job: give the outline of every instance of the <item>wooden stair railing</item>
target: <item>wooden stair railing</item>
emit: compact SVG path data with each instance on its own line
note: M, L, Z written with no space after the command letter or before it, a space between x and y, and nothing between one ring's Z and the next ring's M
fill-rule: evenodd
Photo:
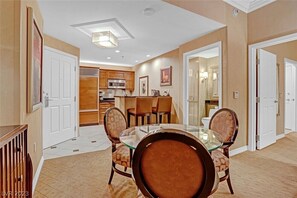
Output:
M14 126L8 126L0 127L0 192L2 197L32 197L32 176L33 168L31 158L28 153L27 144L27 125L18 126L16 125Z

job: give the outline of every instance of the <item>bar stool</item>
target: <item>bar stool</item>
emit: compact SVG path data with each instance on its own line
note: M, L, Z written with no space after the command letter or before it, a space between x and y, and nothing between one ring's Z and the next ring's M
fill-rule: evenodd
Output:
M169 124L171 121L171 111L172 101L172 97L166 97L162 96L164 97L158 97L157 107L153 107L152 112L152 113L156 115L156 119L157 123L161 123L162 121L162 117L163 115L167 115L168 121Z
M144 117L147 117L147 124L150 124L150 117L152 113L152 98L148 97L136 97L135 103L135 108L130 109L129 108L127 112L128 118L128 125L130 128L130 115L135 116L135 125L138 126L138 121L139 115L142 119L142 125L144 125Z

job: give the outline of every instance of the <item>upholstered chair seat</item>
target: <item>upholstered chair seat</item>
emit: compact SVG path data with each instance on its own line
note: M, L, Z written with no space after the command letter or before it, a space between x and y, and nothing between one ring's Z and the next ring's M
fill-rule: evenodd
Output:
M217 150L216 150L212 152L211 155L214 162L215 168L216 171L219 172L227 170L229 167L229 158L225 156L222 152L223 151Z
M131 162L130 155L130 150L127 146L120 144L122 145L117 146L117 148L112 154L112 161L115 163L125 167L131 167L130 160Z
M231 194L235 194L234 193L231 182L230 173L229 168L230 170L229 153L229 148L234 142L237 136L238 130L238 121L237 116L235 112L227 108L223 108L219 110L212 116L212 117L210 121L209 128L214 131L216 131L220 135L223 142L223 146L218 150L216 150L212 152L212 156L215 166L217 172L225 172L224 176L220 177L220 182L226 180L227 180L228 186L231 193Z

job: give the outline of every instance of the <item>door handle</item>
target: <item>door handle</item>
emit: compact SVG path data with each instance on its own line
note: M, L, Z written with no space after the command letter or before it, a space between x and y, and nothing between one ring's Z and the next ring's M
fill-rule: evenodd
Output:
M278 103L277 99L276 101L275 99L274 103Z
M286 101L290 101L290 99L286 99Z

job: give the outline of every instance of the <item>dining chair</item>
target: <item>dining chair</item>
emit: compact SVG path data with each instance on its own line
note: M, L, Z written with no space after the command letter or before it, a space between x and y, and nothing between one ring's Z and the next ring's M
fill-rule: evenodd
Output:
M215 112L210 121L209 128L210 129L219 133L223 141L223 144L221 148L216 150L211 153L215 166L216 171L219 172L223 172L224 170L225 174L221 177L220 178L220 182L227 180L228 186L231 193L231 194L235 194L232 187L230 175L229 150L230 147L234 142L237 136L239 126L237 116L235 112L230 109L226 108L223 108Z
M133 175L136 184L144 197L180 198L187 197L207 197L212 193L215 182L216 174L213 161L208 151L202 143L197 138L192 135L180 130L164 129L165 130L150 134L143 138L135 149L133 157L132 168Z
M157 97L157 106L152 108L152 113L156 115L156 122L158 123L162 123L162 117L163 115L167 115L167 119L169 124L171 121L171 111L172 101L172 97L161 96L163 97Z
M130 128L131 124L130 120L131 116L135 116L135 125L138 126L138 118L141 117L142 119L142 125L144 125L144 119L146 116L147 120L147 124L150 124L150 117L152 113L152 98L150 97L136 97L135 100L135 108L132 108L127 110L128 120L128 125Z
M119 109L115 107L112 107L106 110L104 117L104 125L105 131L108 137L112 144L112 163L111 172L108 184L110 184L112 180L114 172L116 172L119 174L129 177L131 177L131 174L126 172L127 168L131 168L131 158L132 150L131 150L126 146L122 144L120 144L119 136L120 132L121 132L127 128L127 123L124 115ZM121 170L116 167L116 164L124 169L124 171Z

